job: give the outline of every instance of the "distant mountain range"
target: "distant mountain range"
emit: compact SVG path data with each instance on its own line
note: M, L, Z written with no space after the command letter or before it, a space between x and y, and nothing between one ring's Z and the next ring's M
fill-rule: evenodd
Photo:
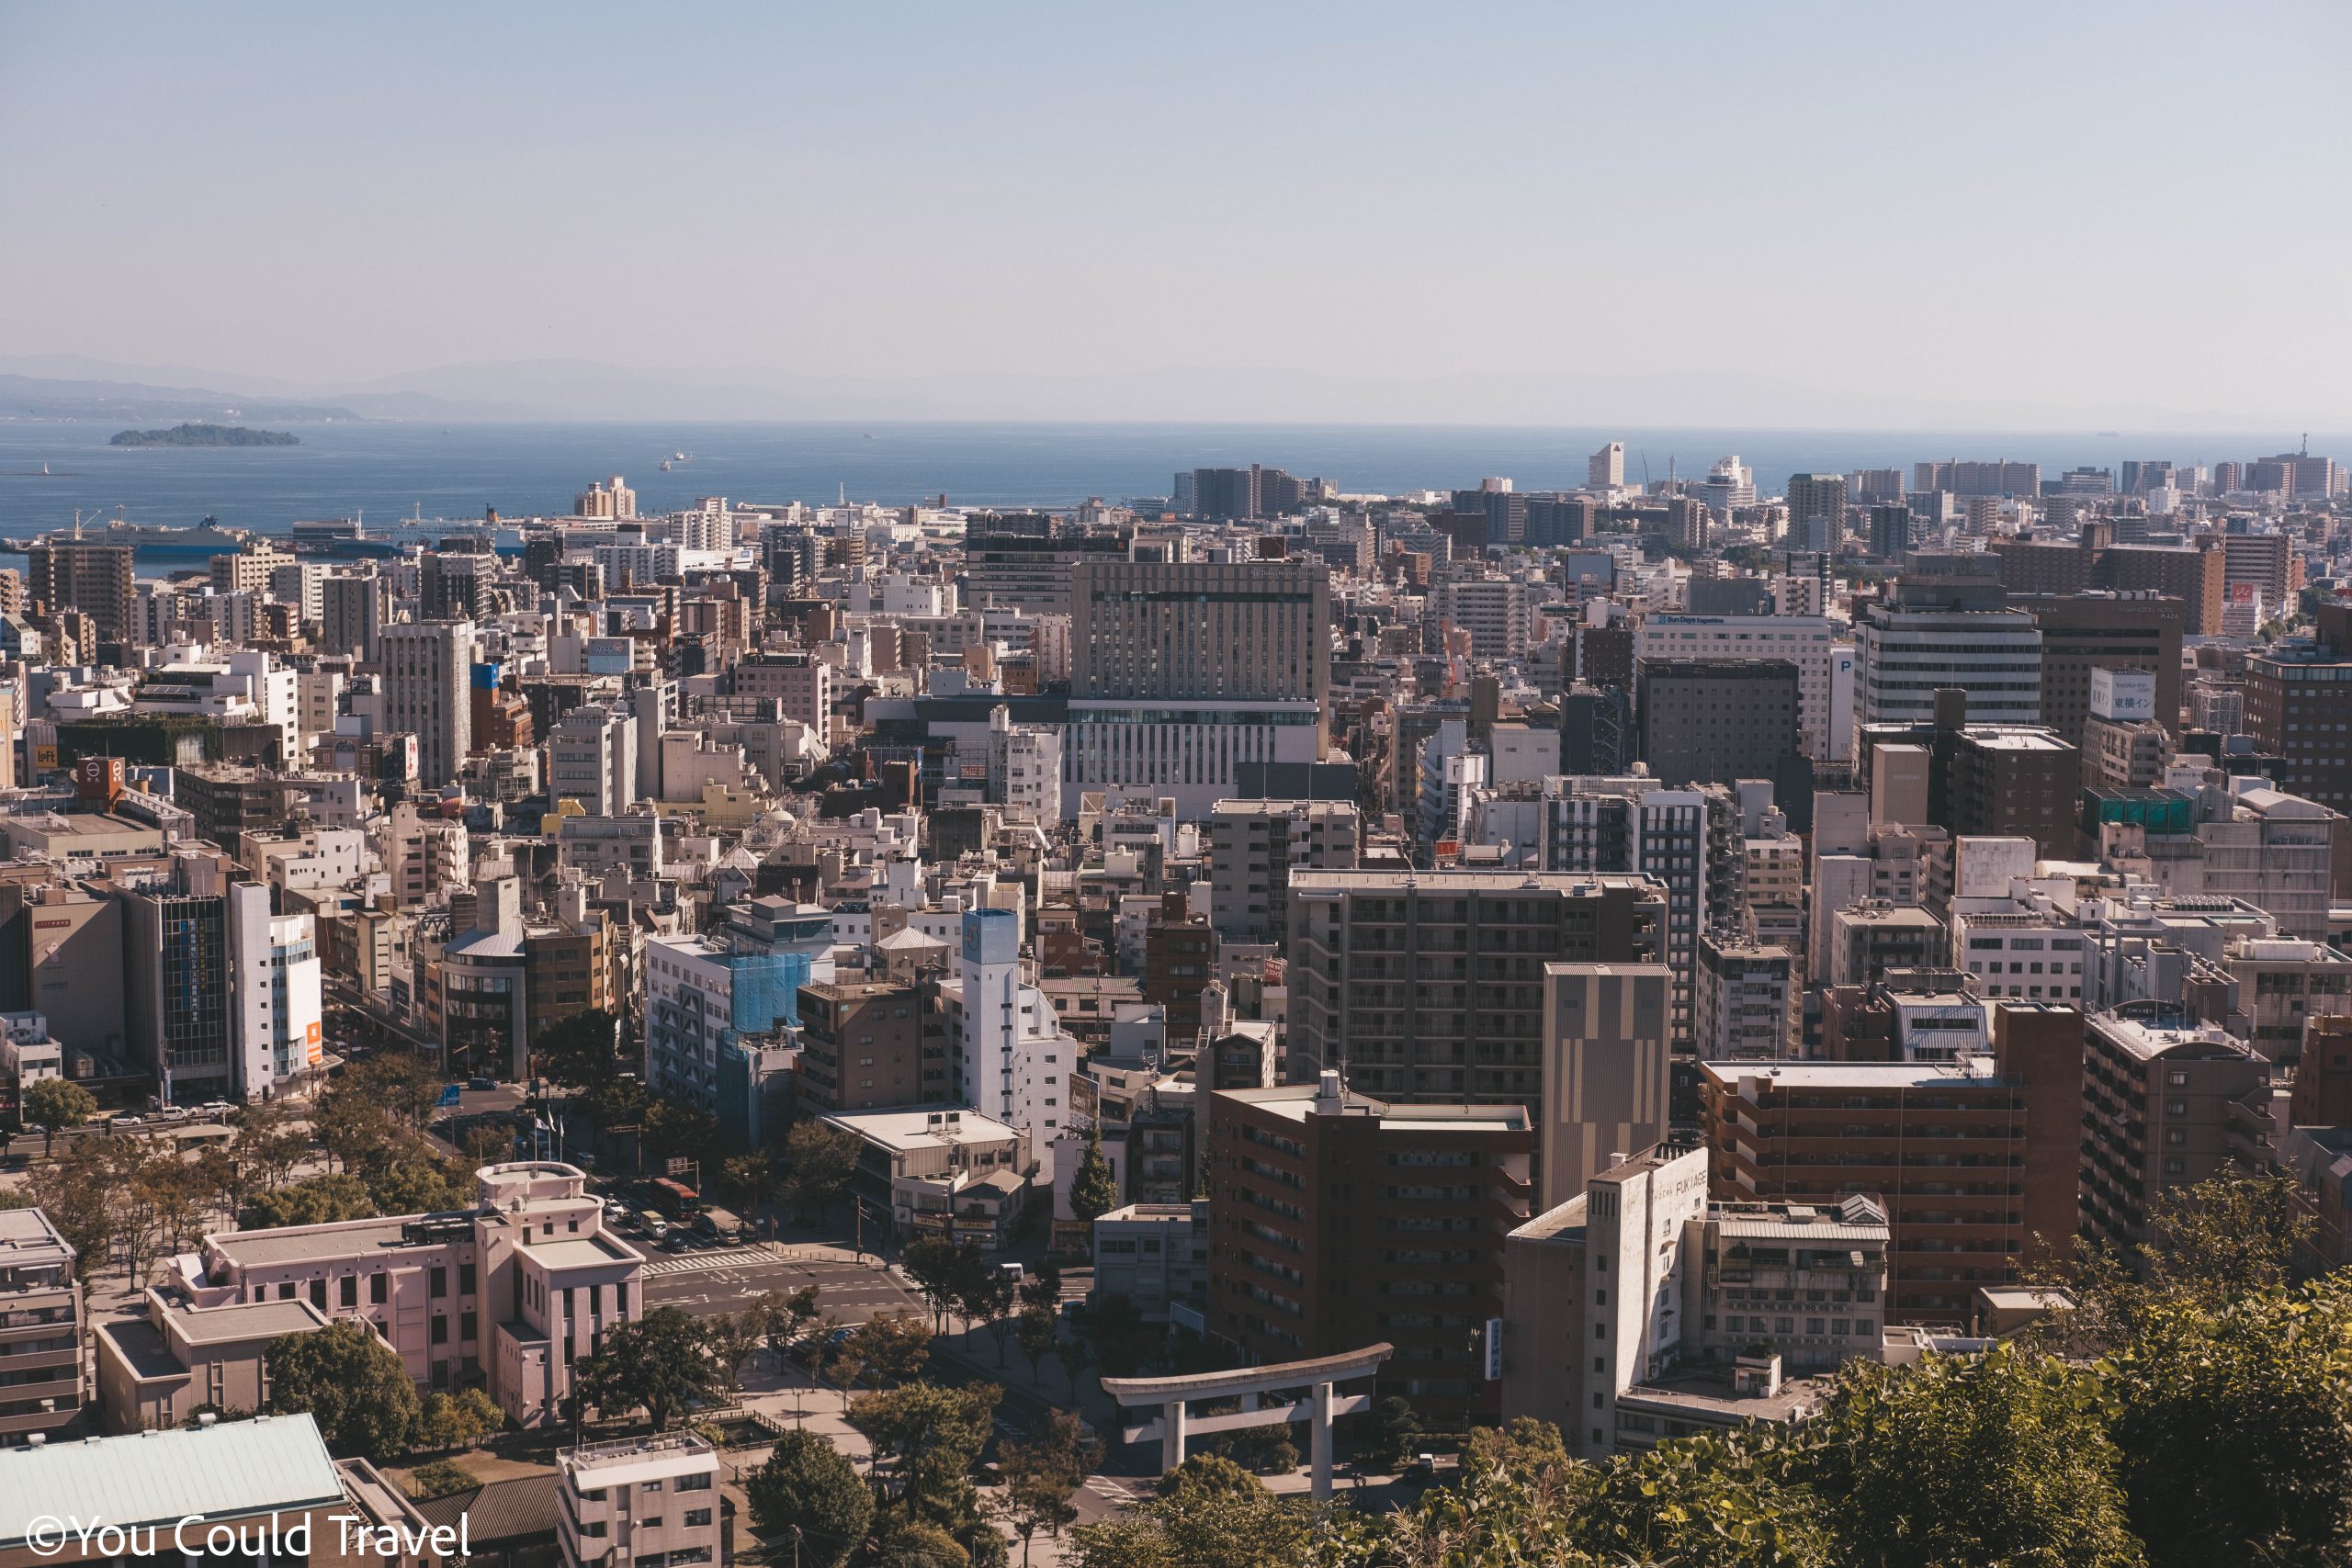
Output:
M77 355L0 355L0 418L105 419L122 423L195 419L296 423L367 419L413 421L998 421L1491 424L1747 429L2252 431L2267 427L2260 411L2198 410L2124 403L2093 408L1973 400L1885 392L1860 384L1816 389L1736 368L1680 367L1638 375L1597 375L1545 367L1430 376L1372 377L1262 367L1166 367L1053 374L971 372L908 377L820 377L755 368L650 369L565 359L452 364L347 386L320 386L185 367L115 364Z

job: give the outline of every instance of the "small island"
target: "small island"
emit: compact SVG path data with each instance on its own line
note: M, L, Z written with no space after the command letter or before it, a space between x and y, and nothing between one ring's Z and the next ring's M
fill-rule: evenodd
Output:
M299 438L291 434L189 422L168 429L126 430L112 436L109 444L118 446L288 446L300 445Z

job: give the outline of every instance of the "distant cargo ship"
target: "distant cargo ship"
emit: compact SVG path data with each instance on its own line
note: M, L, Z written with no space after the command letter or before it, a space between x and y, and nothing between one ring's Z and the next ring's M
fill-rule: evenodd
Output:
M7 539L2 542L12 551L21 552L40 542L130 546L137 552L144 554L208 554L235 551L251 536L246 530L222 526L209 518L193 526L134 524L119 521L104 525L56 530L38 539Z

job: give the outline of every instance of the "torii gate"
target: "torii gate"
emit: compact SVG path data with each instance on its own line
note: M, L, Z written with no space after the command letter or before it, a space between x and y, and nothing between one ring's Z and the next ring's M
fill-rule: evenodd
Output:
M1154 1378L1102 1378L1100 1384L1123 1410L1160 1406L1159 1416L1123 1429L1123 1441L1134 1443L1158 1437L1162 1444L1162 1472L1182 1465L1188 1436L1305 1420L1311 1421L1312 1496L1325 1501L1332 1495L1332 1416L1371 1409L1372 1394L1335 1395L1334 1383L1372 1375L1393 1353L1393 1345L1383 1342L1346 1354L1224 1371ZM1189 1416L1190 1402L1239 1395L1245 1406L1240 1412L1202 1416ZM1261 1396L1272 1391L1306 1387L1310 1396L1293 1403L1262 1404Z

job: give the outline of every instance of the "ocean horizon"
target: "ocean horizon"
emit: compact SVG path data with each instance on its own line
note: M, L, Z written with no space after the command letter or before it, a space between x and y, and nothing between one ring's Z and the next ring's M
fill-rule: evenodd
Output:
M838 498L900 506L940 497L961 507L1072 506L1094 495L1113 502L1168 494L1177 470L1261 463L1359 493L1468 487L1498 476L1529 491L1582 485L1587 457L1607 440L1624 441L1628 480L1702 476L1718 457L1736 454L1753 468L1760 493L1779 493L1790 473L1897 467L1934 458L2001 458L2041 463L2045 479L2078 464L2114 469L2127 459L2242 462L2297 446L2301 432L2265 440L2242 434L2117 433L1433 425L684 422L427 423L378 421L288 425L302 444L288 447L113 447L114 422L0 420L0 534L18 536L84 523L192 524L206 518L266 534L286 534L298 519L475 519L492 507L506 517L565 514L591 480L623 475L647 514L678 509L709 494L748 502L832 504ZM2352 451L2352 438L2313 435L2316 451Z

